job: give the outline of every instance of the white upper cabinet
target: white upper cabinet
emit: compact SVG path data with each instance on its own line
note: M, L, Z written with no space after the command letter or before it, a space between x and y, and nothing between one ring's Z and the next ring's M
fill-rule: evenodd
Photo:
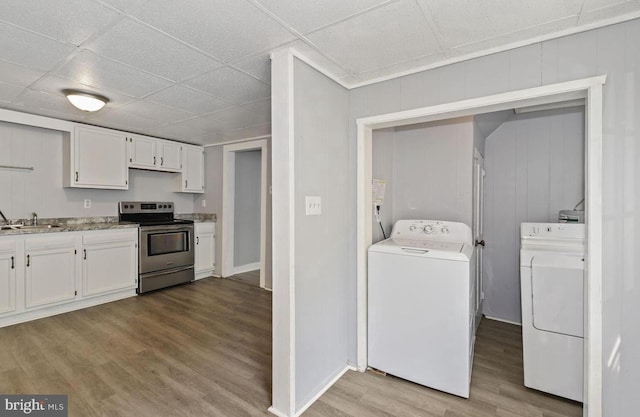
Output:
M112 189L128 189L127 138L123 132L89 126L76 125L70 135L65 136L63 153L64 163L64 173L63 183L65 187Z
M157 153L160 157L160 168L165 171L180 172L182 171L182 164L181 157L183 144L176 142L164 140L158 140L159 148Z
M183 145L182 150L182 167L183 165L181 180L177 191L191 193L204 193L204 148L200 146L187 145Z
M181 172L181 153L182 143L170 141L139 135L128 134L128 164L129 168L133 168L174 172Z

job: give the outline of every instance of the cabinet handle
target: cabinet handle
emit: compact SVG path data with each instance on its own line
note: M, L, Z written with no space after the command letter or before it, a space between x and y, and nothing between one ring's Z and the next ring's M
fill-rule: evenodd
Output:
M30 256L31 255L27 254L27 261L26 266L29 267L30 267Z
M199 245L199 237L196 237L196 244Z
M163 166L163 157L161 157L161 166Z
M188 188L188 180L185 180L185 188Z
M87 252L85 248L83 251L84 254L83 259L86 260L87 258Z
M11 256L11 269L15 269L15 260L14 256Z
M153 164L156 165L156 156L154 156L153 159Z
M78 179L79 175L78 176L78 171L76 171L75 174L75 180L77 183Z

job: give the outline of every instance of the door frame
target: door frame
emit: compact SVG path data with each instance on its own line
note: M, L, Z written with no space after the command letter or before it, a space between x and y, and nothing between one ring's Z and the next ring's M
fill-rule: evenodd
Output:
M357 127L357 369L363 373L367 367L367 252L372 243L372 230L371 219L373 215L372 188L372 144L373 130L421 123L529 106L549 104L578 99L585 99L585 203L587 236L586 285L585 368L585 390L584 415L590 417L602 417L602 110L602 90L607 75L594 77L514 91L398 112L356 119Z
M236 152L255 150L261 150L261 163L260 240L260 287L265 288L266 241L267 184L267 139L250 141L226 145L223 146L223 189L222 222L221 273L222 277L228 277L234 275L234 231L235 209L235 170Z

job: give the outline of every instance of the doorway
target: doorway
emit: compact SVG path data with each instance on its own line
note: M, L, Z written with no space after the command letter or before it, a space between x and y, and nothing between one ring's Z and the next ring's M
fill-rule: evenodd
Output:
M367 251L372 242L371 219L373 215L372 188L372 130L453 118L529 106L544 105L578 99L585 99L585 168L587 248L586 271L586 292L585 383L584 415L591 417L601 417L602 377L602 212L601 206L602 192L601 152L602 143L602 86L607 78L604 76L545 86L401 112L365 118L357 120L358 172L358 222L357 251L358 348L357 363L359 370L364 371L367 366Z
M265 288L267 205L267 140L257 140L248 142L225 145L223 149L223 198L222 221L222 262L221 275L226 278L239 274L244 274L250 282L258 269L259 273L259 287Z

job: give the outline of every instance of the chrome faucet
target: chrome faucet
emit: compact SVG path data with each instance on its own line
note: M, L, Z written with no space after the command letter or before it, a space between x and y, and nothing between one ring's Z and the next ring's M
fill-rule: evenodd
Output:
M37 213L33 212L32 215L33 226L37 226L38 218Z
M9 221L2 212L0 209L0 215L4 221L5 223L5 224L9 225L10 223Z

